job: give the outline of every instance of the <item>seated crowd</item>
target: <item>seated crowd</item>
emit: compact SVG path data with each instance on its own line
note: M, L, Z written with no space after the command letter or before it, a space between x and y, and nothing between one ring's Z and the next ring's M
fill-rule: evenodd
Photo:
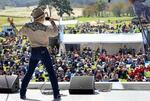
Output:
M103 33L107 34L110 33L138 33L140 32L137 26L130 23L128 24L124 23L113 22L109 23L105 23L99 24L94 25L90 23L86 23L78 24L74 27L65 27L65 32L67 35L67 33L71 34L75 34L84 33L82 34L87 33L85 34L90 33L88 34L96 33L100 33L98 34Z
M65 82L63 81L69 82L72 77L75 76L82 76L86 75L91 76L95 76L95 80L98 82L102 82L107 81L105 82L114 81L149 81L150 79L150 66L147 62L149 61L150 57L150 56L149 52L145 53L144 55L142 51L141 51L137 53L136 54L135 49L129 49L124 46L124 48L122 48L118 49L118 53L111 55L107 55L107 50L103 49L92 50L91 48L87 47L85 47L82 51L78 50L68 51L58 56L58 49L55 47L50 50L50 51L52 55L53 65L56 72L57 76L59 82ZM24 76L28 68L29 59L31 50L29 42L26 37L22 38L20 37L16 37L18 38L11 38L1 39L0 48L0 75L18 75L21 80ZM41 61L39 61L38 65L32 78L32 82L37 82L48 81L48 75Z

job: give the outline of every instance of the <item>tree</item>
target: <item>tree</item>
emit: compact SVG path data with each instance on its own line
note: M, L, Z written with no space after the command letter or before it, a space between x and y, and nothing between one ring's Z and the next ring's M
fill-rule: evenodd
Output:
M92 4L91 4L87 6L83 9L83 16L88 17L93 17L97 16L97 11L96 4L94 3Z
M53 1L51 0L40 0L39 2L39 6L45 6L46 8L46 5L49 9L49 13L51 17L52 4Z
M75 14L73 12L73 10L70 5L70 0L52 0L53 2L53 6L58 12L58 14L61 18L65 12L67 14L70 16L71 14Z
M39 6L44 6L49 5L50 13L51 16L51 11L52 5L58 12L58 14L61 18L65 12L67 14L70 16L72 13L73 15L73 10L70 5L70 0L40 0L39 2Z
M126 5L123 4L125 3L119 2L112 4L110 8L110 9L113 13L115 16L120 17L123 12L124 8Z
M106 8L107 6L107 2L106 4L105 0L97 0L96 3L98 14L100 16L100 12L102 12L102 15L101 16L105 16L103 14L103 12Z
M128 16L134 16L134 12L133 8L129 2L127 6L126 4L125 8L124 6L125 12L127 15Z

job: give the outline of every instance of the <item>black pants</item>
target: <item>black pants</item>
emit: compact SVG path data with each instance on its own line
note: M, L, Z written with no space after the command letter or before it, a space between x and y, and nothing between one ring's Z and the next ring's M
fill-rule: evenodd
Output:
M26 95L27 87L32 76L37 65L39 61L40 60L41 60L46 68L47 72L48 72L49 78L51 82L52 87L54 94L53 92L54 97L58 95L59 94L59 90L57 78L55 72L53 68L52 61L49 53L46 47L35 47L37 48L32 48L31 53L31 55L29 63L29 68L22 81L20 92L21 97L22 96Z

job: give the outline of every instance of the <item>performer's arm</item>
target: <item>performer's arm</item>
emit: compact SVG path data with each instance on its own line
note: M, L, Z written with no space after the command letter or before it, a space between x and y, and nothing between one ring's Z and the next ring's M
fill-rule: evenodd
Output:
M8 17L8 19L7 19L10 24L10 27L11 25L16 34L18 34L19 31L18 30L15 25L13 21L13 18Z
M58 28L55 23L55 22L53 21L57 19L49 18L48 22L49 20L53 28L54 32L58 32Z
M51 23L52 27L48 27L47 33L50 33L51 31L50 37L54 37L58 36L58 31L59 31L57 26L54 21L55 20L57 19L50 18L45 20L49 21Z
M12 25L12 27L18 37L19 36L25 35L25 30L24 25L19 31L16 27L16 26L13 21L13 18L8 17L8 19L7 19L10 24L11 27Z

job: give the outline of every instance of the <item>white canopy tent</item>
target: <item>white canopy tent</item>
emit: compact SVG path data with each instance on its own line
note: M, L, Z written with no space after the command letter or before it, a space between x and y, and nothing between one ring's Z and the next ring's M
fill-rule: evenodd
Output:
M80 44L81 48L85 46L91 47L92 49L103 48L107 50L108 54L113 54L117 52L118 52L119 48L123 48L124 44L125 46L126 44L127 48L133 48L137 50L138 52L140 49L144 49L143 42L143 40L142 33L124 33L104 34L100 33L102 34L63 34L63 26L61 32L60 30L61 36L60 34L62 42L60 45L60 50L64 51L66 50L65 45L66 44ZM78 20L69 20L65 21L59 20L61 21L55 21L56 25L60 25L62 26L70 24L77 24L78 22ZM45 21L44 24L48 26L51 25L49 21Z
M113 54L117 52L118 52L119 48L122 48L125 44L127 47L128 48L133 48L137 50L138 52L140 49L144 49L143 46L143 41L142 34L140 33L129 33L131 34L127 33L118 34L114 33L116 34L64 34L63 39L63 44L80 44L82 48L84 46L92 47L90 48L95 49L99 47L99 48L103 48L107 50L108 54Z

